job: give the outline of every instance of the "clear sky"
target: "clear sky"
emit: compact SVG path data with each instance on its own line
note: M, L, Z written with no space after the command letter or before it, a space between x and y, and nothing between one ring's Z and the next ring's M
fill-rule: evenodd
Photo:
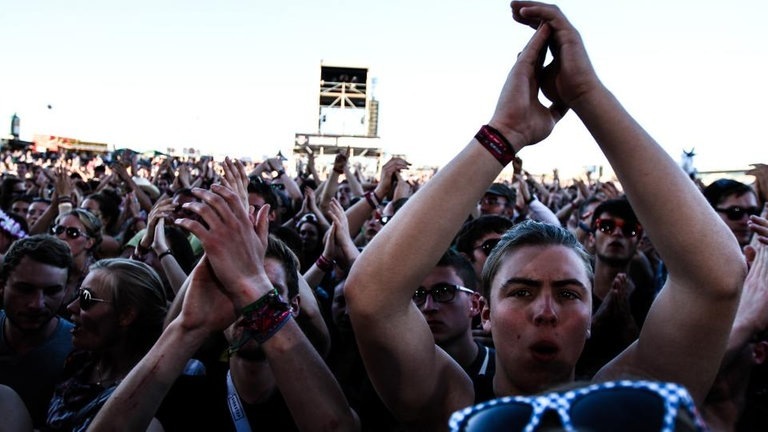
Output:
M0 38L3 42L0 81L0 131L7 134L14 111L21 117L22 139L31 139L34 133L48 133L136 149L197 147L208 153L259 158L292 149L294 132L316 132L320 62L368 67L378 83L374 92L381 105L379 131L385 151L404 154L416 164L442 165L461 148L490 117L506 74L533 30L513 22L507 0L305 0L283 1L241 0L159 0L111 1L0 0ZM768 3L757 0L729 3L710 1L678 1L564 0L557 2L581 32L599 76L649 132L678 160L682 150L695 147L698 170L742 169L755 162L768 163L768 146L764 137L768 102L766 14ZM520 152L527 170L542 173L558 166L564 174L605 163L596 146L574 114L570 112L546 142Z

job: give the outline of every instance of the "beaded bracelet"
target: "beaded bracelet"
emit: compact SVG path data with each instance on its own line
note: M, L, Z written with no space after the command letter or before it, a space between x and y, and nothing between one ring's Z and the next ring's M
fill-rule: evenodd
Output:
M496 129L488 125L484 125L477 133L475 137L482 146L495 158L504 166L510 163L515 158L515 151L510 142Z
M239 341L232 344L228 350L231 355L251 339L253 339L260 344L265 342L284 326L292 316L289 305L282 298L274 287L273 289L253 303L247 306L242 309L242 316L236 324L239 327L243 327L243 334Z

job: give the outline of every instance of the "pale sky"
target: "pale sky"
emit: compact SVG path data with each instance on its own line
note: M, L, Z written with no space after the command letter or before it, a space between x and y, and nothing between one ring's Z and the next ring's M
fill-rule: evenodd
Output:
M374 94L380 102L379 134L386 152L405 154L415 164L442 165L458 152L490 117L506 74L533 31L513 21L507 0L306 0L284 1L230 0L137 0L130 2L100 1L0 0L0 38L3 42L0 81L0 134L8 133L13 112L21 117L21 138L31 140L34 133L59 135L139 150L196 147L206 153L258 159L281 150L290 155L295 132L317 132L320 62L368 67L378 83ZM768 147L764 135L768 82L763 75L768 62L768 37L763 21L768 12L766 2L752 0L731 4L712 1L659 1L564 0L557 2L580 31L599 76L628 109L677 161L683 149L695 147L698 170L742 169L755 162L768 163ZM557 166L564 174L605 163L596 145L574 114L570 112L547 141L521 152L525 168L534 173L550 172Z

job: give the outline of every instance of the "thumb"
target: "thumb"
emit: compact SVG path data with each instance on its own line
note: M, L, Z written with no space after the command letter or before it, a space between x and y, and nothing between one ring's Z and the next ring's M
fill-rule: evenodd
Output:
M269 220L268 218L270 210L270 205L267 204L260 208L256 216L256 220L254 225L256 233L260 240L266 244L267 239L269 234Z

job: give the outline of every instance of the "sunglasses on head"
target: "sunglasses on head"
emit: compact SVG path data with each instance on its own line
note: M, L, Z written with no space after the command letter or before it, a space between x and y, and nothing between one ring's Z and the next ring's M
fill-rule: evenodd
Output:
M753 215L757 215L760 213L760 209L757 207L749 207L732 206L725 208L715 208L716 211L725 214L729 220L736 221L741 220L745 216Z
M555 426L560 430L572 432L588 430L594 432L625 431L644 431L673 432L682 422L678 422L679 415L688 418L690 425L686 430L704 431L709 430L698 413L691 397L685 388L673 383L642 381L610 381L568 391L555 392L539 396L525 396L505 397L485 402L456 412L450 417L449 425L451 432L492 432L497 431L528 432ZM550 412L557 415L561 424L551 425L545 415Z
M76 291L75 298L79 300L80 309L85 311L89 309L98 302L111 303L111 301L106 300L93 297L93 293L89 289L85 288L81 288Z
M74 227L68 227L57 225L51 228L51 234L58 236L62 234L62 233L66 233L67 237L71 239L76 239L81 236L85 237L89 237L87 234L82 232L78 229Z
M595 225L596 229L604 233L609 234L613 233L616 227L620 228L621 231L625 237L635 237L639 235L642 229L640 225L635 223L629 223L621 219L605 218L596 220Z
M494 238L496 239L491 239L485 240L482 244L472 249L479 249L487 256L489 256L494 247L499 243L500 239L501 238Z
M465 292L470 294L474 294L474 291L462 286L446 283L439 283L434 285L429 289L420 286L415 292L413 296L413 300L416 305L420 306L424 304L428 295L432 297L433 301L440 303L447 303L453 301L457 291Z

